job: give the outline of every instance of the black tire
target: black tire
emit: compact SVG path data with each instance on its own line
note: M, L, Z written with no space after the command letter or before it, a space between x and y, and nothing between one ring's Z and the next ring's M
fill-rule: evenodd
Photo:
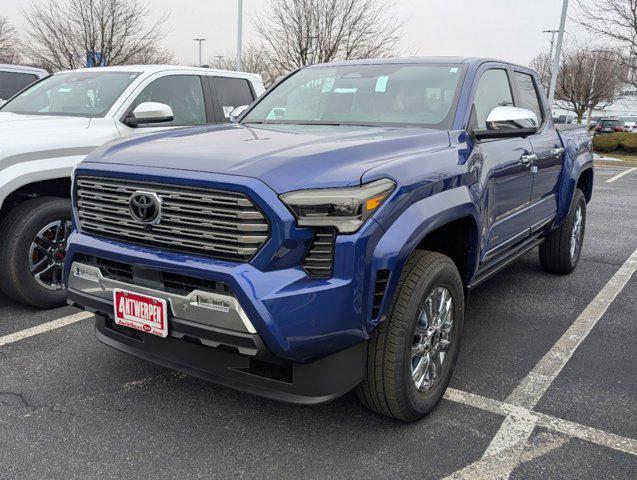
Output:
M21 203L8 213L0 225L0 290L6 295L15 301L39 308L52 308L66 304L66 293L64 289L50 290L39 284L31 273L30 264L31 246L36 236L44 227L57 220L71 221L71 209L70 200L57 197L38 197Z
M438 253L422 251L415 251L406 264L401 276L390 315L374 332L369 340L366 377L357 388L357 394L362 403L371 410L390 417L408 422L417 420L430 412L438 403L445 392L454 370L462 335L464 318L464 290L458 270L451 259ZM438 380L425 392L420 392L412 378L412 361L411 350L414 345L416 327L423 302L438 287L445 287L450 293L453 300L453 324L450 344Z
M586 201L582 190L576 189L572 201L568 214L559 228L548 234L544 241L539 247L539 257L541 265L544 269L552 273L565 274L571 273L577 266L580 256L585 233L586 215ZM573 240L573 232L576 225L577 212L579 208L581 212L581 227L578 235L579 237L574 256L572 255L571 248Z

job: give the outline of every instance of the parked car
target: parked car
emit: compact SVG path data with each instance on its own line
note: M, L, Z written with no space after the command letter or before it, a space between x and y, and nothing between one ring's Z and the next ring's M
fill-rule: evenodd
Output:
M594 131L598 134L605 134L619 132L623 131L623 126L622 122L618 119L602 119L596 126Z
M637 130L637 116L626 116L628 117L624 117L620 118L620 120L623 131L630 132Z
M62 264L66 251L66 239L71 227L70 178L73 167L89 153L109 140L171 129L182 126L201 125L229 121L229 113L236 106L251 102L264 91L260 75L176 66L125 66L76 70L57 73L42 80L14 97L0 109L0 268L0 289L12 299L37 307L51 307L64 304L66 300L62 279Z
M594 130L602 118L603 117L591 117L591 119L588 125L589 130Z
M64 263L70 303L95 312L97 339L121 351L238 389L281 400L306 404L326 402L356 387L360 400L374 411L410 422L431 411L441 398L452 376L460 345L467 299L472 289L537 245L542 267L565 275L577 266L583 241L587 202L591 199L593 180L591 140L586 127L577 125L555 128L535 71L496 60L447 58L365 60L318 65L299 69L265 94L230 126L212 126L113 142L96 150L74 170L74 225Z
M554 124L571 124L575 122L576 122L577 118L573 116L563 114L556 117L554 117Z
M7 100L17 93L36 81L49 75L47 71L39 68L16 65L0 64L0 106Z

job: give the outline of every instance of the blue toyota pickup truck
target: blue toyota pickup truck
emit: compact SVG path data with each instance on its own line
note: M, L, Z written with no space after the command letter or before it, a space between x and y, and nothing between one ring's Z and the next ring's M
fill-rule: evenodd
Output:
M73 181L74 224L64 263L69 302L95 312L97 339L118 350L234 388L285 401L308 404L328 401L355 388L363 404L377 412L409 422L433 410L449 383L459 351L467 299L472 289L526 252L539 246L539 260L546 271L569 274L578 264L593 181L591 141L585 127L556 131L536 73L528 68L490 59L435 58L368 60L310 66L291 73L228 124L165 131L110 143L93 152L75 171Z

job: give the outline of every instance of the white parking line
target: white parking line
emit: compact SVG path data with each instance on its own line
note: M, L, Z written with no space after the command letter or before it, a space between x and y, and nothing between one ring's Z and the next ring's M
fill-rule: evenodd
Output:
M637 170L637 167L633 167L626 170L620 173L605 181L605 183L610 183L614 182L620 178Z
M508 479L512 470L519 464L521 455L537 423L537 418L527 413L534 408L571 357L577 348L587 336L637 269L637 248L550 350L545 355L506 399L506 403L515 405L522 408L508 414L482 458L448 478L473 478L484 474L488 478ZM494 461L498 462L498 474L494 475Z
M93 313L82 311L77 313L27 329L4 336L0 338L0 347L33 336L56 329L84 320L93 316Z
M577 438L602 446L637 456L637 440L621 436L591 427L527 409L523 407L448 387L444 399L504 416L515 415L521 418L526 417L533 420L537 426L558 432L567 436Z

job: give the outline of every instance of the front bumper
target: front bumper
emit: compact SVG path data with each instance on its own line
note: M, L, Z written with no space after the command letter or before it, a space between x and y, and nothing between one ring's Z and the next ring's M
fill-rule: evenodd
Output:
M110 318L97 314L96 319L96 337L103 343L121 351L158 364L173 369L216 383L239 390L277 400L300 404L318 404L332 400L348 392L364 378L366 344L362 343L350 348L308 364L283 363L279 364L258 360L256 356L242 355L173 337L162 338L120 327L114 324Z
M329 401L349 391L363 379L366 359L366 342L361 342L351 347L309 363L297 363L283 360L272 354L254 328L237 300L230 295L196 291L181 295L119 281L103 276L99 268L78 262L73 262L68 280L68 293L69 303L96 313L96 337L103 343L126 353L217 383L240 390L283 401L302 404L314 404ZM169 306L169 337L162 338L117 325L113 320L113 290L117 288L165 299ZM195 301L203 295L215 301L202 308Z

